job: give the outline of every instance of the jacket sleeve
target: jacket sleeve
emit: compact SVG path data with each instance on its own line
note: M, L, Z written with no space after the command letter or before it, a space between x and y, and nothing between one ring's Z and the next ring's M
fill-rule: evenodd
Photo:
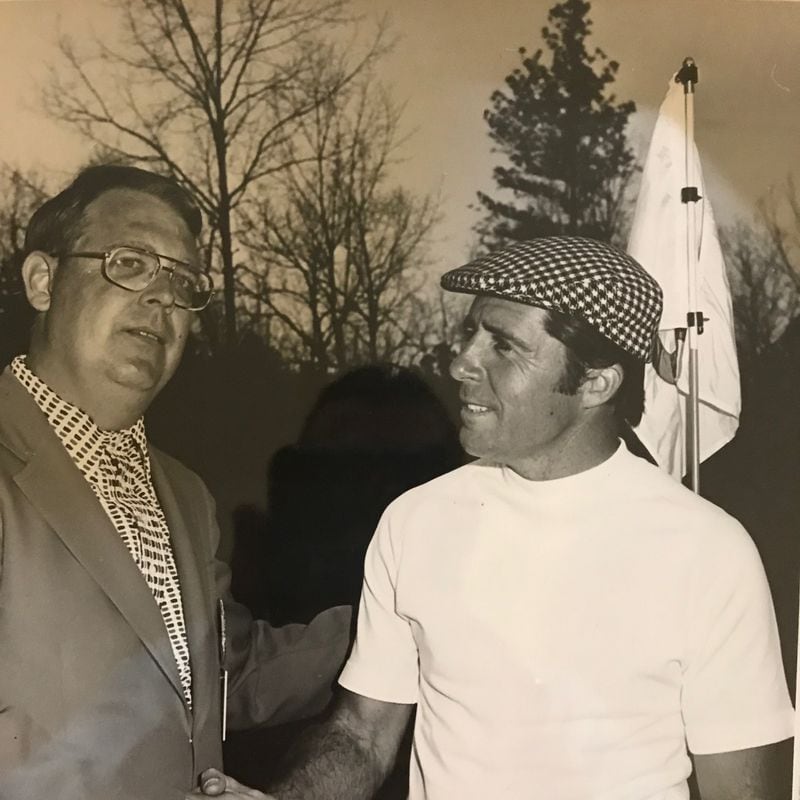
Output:
M225 667L229 670L228 725L233 730L268 724L273 725L314 715L324 709L331 697L334 682L341 668L350 644L351 607L347 606L334 607L319 614L308 625L294 624L276 628L263 620L254 620L247 608L234 600L230 592L230 569L224 561L215 557L213 566L217 595L222 601L225 611L226 643ZM212 534L212 552L216 551L219 538L213 503L209 496L209 523Z

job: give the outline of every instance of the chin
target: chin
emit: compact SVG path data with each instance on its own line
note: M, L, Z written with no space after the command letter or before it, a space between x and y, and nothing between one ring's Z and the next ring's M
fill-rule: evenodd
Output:
M460 442L465 452L470 455L477 458L490 457L492 449L488 443L481 441L480 437L475 436L473 432L462 428L459 435Z
M143 363L133 362L115 370L113 376L115 382L124 387L140 392L149 392L155 394L167 381L162 370L149 363Z

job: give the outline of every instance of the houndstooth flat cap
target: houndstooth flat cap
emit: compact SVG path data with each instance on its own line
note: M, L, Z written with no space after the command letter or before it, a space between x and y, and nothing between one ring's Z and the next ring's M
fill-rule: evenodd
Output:
M608 244L582 237L544 237L514 244L480 257L465 265L446 272L441 279L442 288L450 291L493 296L556 311L582 319L624 350L640 360L647 360L662 311L662 290L656 281L629 255Z

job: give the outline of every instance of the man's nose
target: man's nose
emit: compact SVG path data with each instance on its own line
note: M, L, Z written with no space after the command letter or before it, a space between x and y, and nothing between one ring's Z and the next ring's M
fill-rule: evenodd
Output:
M458 354L451 363L450 368L450 375L456 380L461 382L480 379L481 373L481 368L478 360L476 356L474 343L470 341L465 343Z
M143 302L160 304L169 310L175 307L175 298L174 287L171 279L171 275L163 268L155 277L151 284L144 289L141 293Z

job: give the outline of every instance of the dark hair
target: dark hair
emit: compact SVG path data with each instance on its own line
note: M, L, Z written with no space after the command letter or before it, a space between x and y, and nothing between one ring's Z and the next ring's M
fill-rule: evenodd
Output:
M363 577L364 554L385 507L404 492L461 465L464 460L457 429L437 395L415 371L390 365L371 365L357 368L335 379L322 392L311 411L297 443L278 450L270 460L268 476L267 513L259 530L259 520L239 515L232 561L235 595L276 624L309 620L325 608L345 603L357 604Z
M618 364L623 368L623 379L621 385L611 401L621 431L626 423L631 426L638 425L644 410L644 362L628 353L581 319L554 311L549 311L544 326L547 333L562 343L567 349L567 361L564 374L557 390L565 394L575 394L589 369L606 367Z
M168 204L184 221L193 237L197 238L202 228L202 216L192 197L172 179L131 166L105 164L88 167L79 173L69 186L40 206L32 216L27 229L25 240L25 253L37 250L49 253L56 253L70 250L81 233L83 218L87 207L105 192L116 189L128 189L143 192L159 199Z
M415 370L394 365L377 363L356 368L338 377L323 389L305 421L299 440L300 445L321 448L348 449L362 451L422 452L432 448L442 450L453 462L440 471L453 468L461 456L457 430L441 400Z

